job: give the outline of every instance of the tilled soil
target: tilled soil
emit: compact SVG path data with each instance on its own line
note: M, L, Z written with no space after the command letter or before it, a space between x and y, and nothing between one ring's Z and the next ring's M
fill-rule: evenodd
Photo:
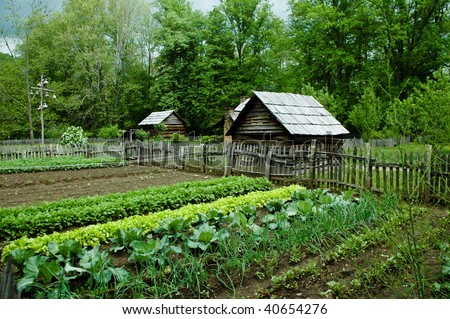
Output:
M155 186L160 186L173 184L186 181L204 180L211 178L216 178L218 176L193 173L174 169L168 169L152 166L120 166L122 167L88 169L69 171L54 171L34 173L4 174L0 174L0 207L5 207L34 204L46 201L54 201L66 198L76 198L84 196L104 195L110 193L120 193Z

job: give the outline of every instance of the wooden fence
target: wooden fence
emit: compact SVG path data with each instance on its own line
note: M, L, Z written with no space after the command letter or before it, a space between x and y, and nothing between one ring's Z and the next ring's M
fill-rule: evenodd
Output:
M399 151L388 153L379 150L373 151L369 142L363 147L355 147L348 149L339 148L329 149L314 142L310 144L300 145L269 145L264 143L198 144L162 142L130 143L124 146L125 159L138 164L147 164L226 175L264 176L273 181L280 183L300 183L312 188L318 187L333 189L366 189L379 193L394 191L405 197L428 201L435 199L450 201L450 156L434 154L431 146L427 146L427 151L420 153L408 153Z
M46 158L66 156L90 158L95 157L99 157L107 155L112 156L120 156L123 152L123 144L122 140L108 140L102 139L90 140L90 143L82 146L62 146L57 138L53 140L47 140L43 147L35 141L32 143L28 140L22 140L2 141L0 144L0 160L15 160L33 158Z
M423 200L442 199L450 203L450 155L435 154L431 146L421 153L408 153L399 151L388 153L384 150L372 150L371 143L366 143L363 148L357 146L346 148L339 143L330 148L314 141L306 145L268 144L263 142L215 144L156 142L131 142L120 140L103 140L80 147L70 148L55 144L46 144L43 152L39 144L29 145L17 143L0 143L0 160L62 156L96 157L107 155L114 156L139 165L152 165L225 175L235 175L264 176L273 181L281 183L300 183L312 188L317 187L333 189L362 188L380 193L388 191L394 191L406 197Z

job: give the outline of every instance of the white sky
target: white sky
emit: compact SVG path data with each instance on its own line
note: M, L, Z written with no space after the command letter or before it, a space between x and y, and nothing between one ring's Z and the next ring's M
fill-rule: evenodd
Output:
M12 0L0 0L0 29L4 29L7 33L12 35L11 27L9 23L5 21L5 17L11 14L6 9L7 4L9 4ZM215 6L219 4L219 0L190 0L194 9L200 10L204 12L208 12L210 10ZM281 17L287 17L288 13L288 0L268 0L273 4L272 9L275 14ZM30 3L34 0L13 0L14 6L21 9L23 16L26 16L30 10ZM62 7L63 0L43 0L43 3L51 10L58 10ZM4 40L0 38L0 52L4 53L8 53ZM8 38L12 46L15 44L13 38Z

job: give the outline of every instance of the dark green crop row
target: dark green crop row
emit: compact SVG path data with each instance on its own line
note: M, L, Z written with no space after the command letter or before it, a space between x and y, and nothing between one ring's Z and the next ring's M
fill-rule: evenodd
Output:
M104 156L102 157L92 158L70 157L57 157L40 159L42 158L35 158L14 160L4 161L0 161L0 174L5 174L29 172L36 172L58 170L74 170L90 168L108 167L120 165L124 164L112 156Z
M199 182L189 182L168 186L141 190L118 194L110 194L105 196L87 197L76 199L71 199L31 206L0 209L0 240L11 240L26 236L31 237L50 233L54 231L60 231L72 227L86 226L91 224L108 222L130 216L143 215L167 209L176 209L188 204L210 202L222 197L242 195L254 191L271 189L273 185L265 178L254 179L243 176L239 177L229 177Z

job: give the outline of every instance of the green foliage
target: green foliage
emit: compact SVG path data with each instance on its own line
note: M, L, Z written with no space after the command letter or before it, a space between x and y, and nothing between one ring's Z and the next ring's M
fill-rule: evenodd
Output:
M19 265L22 277L18 280L17 287L19 294L35 296L41 298L71 298L74 294L74 290L82 281L93 290L106 290L113 278L116 283L125 283L129 281L131 276L125 269L113 267L111 260L105 251L100 252L97 246L89 250L70 240L59 244L53 242L49 242L48 249L51 254L48 256L30 255L23 259L18 260L14 258L14 263ZM20 255L20 251L14 251L13 257ZM77 263L79 267L75 266Z
M122 137L125 130L119 129L118 123L114 125L111 125L100 128L97 134L98 137L101 138L108 139L112 139L121 138Z
M189 239L188 243L188 247L194 249L200 249L205 252L213 243L219 242L224 240L230 236L229 232L224 228L217 231L215 226L212 226L208 224L202 224L201 226L193 230L193 235Z
M263 207L267 201L275 198L282 199L288 199L298 186L292 185L293 186L267 191L255 191L245 195L237 196L235 195L219 199L211 203L201 204L190 204L175 210L166 210L143 216L133 216L116 221L79 228L75 230L62 233L55 233L31 239L24 237L15 241L2 249L2 259L5 259L14 249L18 249L26 250L31 249L39 253L47 251L47 246L49 242L53 241L61 243L70 238L84 246L94 246L107 241L119 229L141 228L148 232L158 228L163 220L169 218L176 219L181 217L190 222L194 222L198 212L207 211L212 209L221 210L225 213L229 213L243 205L253 205L257 207Z
M139 129L134 132L134 133L137 139L141 141L144 141L148 139L149 137L149 133L146 131L142 129Z
M143 263L157 265L162 269L166 264L170 254L173 253L179 254L182 250L178 247L169 244L169 240L167 236L163 236L163 238L151 239L145 242L141 241L133 241L130 245L131 249L131 253L129 257L129 261L139 263Z
M434 73L435 80L429 79L426 83L419 85L409 97L402 101L397 100L396 102L392 103L390 112L388 116L388 124L391 130L400 135L413 134L418 141L435 145L442 143L449 143L450 129L448 124L450 121L450 113L449 108L444 106L450 104L450 75L443 71Z
M0 174L4 174L30 172L37 172L57 170L74 170L86 168L92 168L113 166L118 164L118 159L111 156L103 156L101 157L90 158L76 157L67 157L37 158L31 158L16 160L4 161L0 161Z
M14 239L24 236L36 236L71 227L100 223L131 216L148 214L167 209L176 209L188 204L208 202L224 197L241 195L252 191L269 189L273 186L266 178L254 179L243 177L230 177L198 182L187 182L174 185L129 192L125 193L75 199L68 199L56 202L24 207L17 207L0 209L0 227L5 230L0 236L5 239Z
M366 88L358 104L354 107L349 116L349 119L362 135L365 141L375 138L380 138L379 133L378 133L381 129L382 124L383 120L382 115L382 102L376 95L372 88Z
M200 143L204 144L215 143L219 143L223 142L223 136L219 135L215 135L207 136L209 135L205 135L200 137Z
M178 133L178 132L174 132L176 133L173 133L170 139L170 141L176 143L188 141L188 139L183 135Z
M35 109L36 101L24 93L30 91L30 83L42 74L49 77L58 97L45 112L46 127L52 136L66 125L80 126L91 133L103 128L106 138L117 138L113 128L119 125L126 128L134 127L153 109L174 109L185 119L188 129L200 134L211 134L212 128L223 117L224 107L237 106L240 96L250 95L253 90L294 92L313 95L340 121L355 133L360 133L366 138L402 133L411 134L431 143L442 143L448 135L446 105L448 99L445 81L449 59L449 0L435 2L415 0L407 5L400 1L323 1L302 0L289 2L290 15L282 18L275 16L268 0L222 0L206 14L193 9L190 1L159 0L151 2L140 0L95 1L71 0L60 12L49 14L35 7L30 15L22 19L11 13L11 18L20 28L17 35L21 40L15 56L0 54L3 72L0 76L1 97L0 138L21 138L38 133L39 112ZM443 75L432 74L437 70L442 70ZM437 123L436 131L429 123Z
M320 248L344 240L342 247L352 247L352 253L357 254L379 238L395 223L402 226L404 219L390 218L390 225L373 231L369 228L373 216L391 216L383 209L391 209L383 204L377 205L371 197L362 197L357 201L351 193L335 195L323 190L308 191L294 186L266 192L256 192L245 196L222 199L214 203L184 207L167 215L158 213L153 228L146 220L151 216L144 216L122 228L112 235L112 242L129 254L128 260L135 264L136 277L131 280L130 274L123 269L111 267L110 258L106 250L82 248L87 242L79 242L81 238L56 244L63 236L48 244L46 249L47 255L34 255L39 244L21 246L23 250L13 250L11 253L23 277L21 293L23 297L41 297L68 298L82 292L83 296L100 297L110 297L125 288L128 292L121 297L135 296L174 297L180 290L189 291L188 296L209 297L208 288L201 288L212 278L216 278L232 291L246 278L254 275L247 272L248 266L262 267L253 274L258 278L273 278L267 292L297 289L299 279L308 277L313 280L322 274L322 266L315 262L293 267L276 274L280 259L290 255L289 262L298 263L305 256L303 247ZM327 297L346 297L353 291L343 281L328 279L328 290L323 293ZM258 216L269 207L272 215L283 213L290 227L269 227ZM399 258L390 258L381 266L371 271L370 278L386 272L401 262ZM303 202L313 203L310 212L312 218L304 220L299 208ZM364 286L366 279L358 277L351 282L353 289ZM128 228L132 224L138 225L143 228ZM343 248L341 254L348 254L349 249ZM363 246L351 244L363 242L369 243ZM53 277L52 273L65 274Z
M88 140L84 133L83 129L80 127L71 126L67 128L67 129L62 135L61 137L60 144L64 146L70 146L74 147L77 146L81 146L87 144Z

